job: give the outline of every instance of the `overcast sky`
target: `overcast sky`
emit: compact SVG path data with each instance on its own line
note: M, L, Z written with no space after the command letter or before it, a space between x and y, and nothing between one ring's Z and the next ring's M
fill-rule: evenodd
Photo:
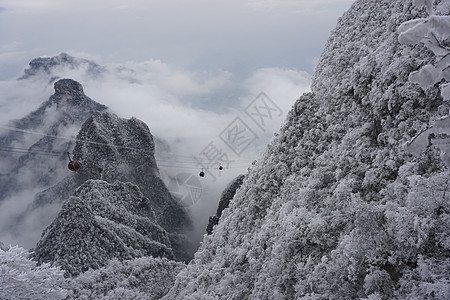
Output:
M119 63L155 59L180 68L198 70L223 70L244 76L251 74L255 69L271 67L295 69L311 73L327 39L339 16L351 6L352 0L187 0L126 0L0 0L0 79L6 79L17 75L32 58L55 55L63 51L94 59L100 63Z
M185 0L0 0L0 125L5 125L9 120L20 118L35 109L54 92L52 85L48 85L48 79L16 81L32 58L49 57L64 52L76 57L90 59L106 68L108 72L102 78L90 78L85 69L73 70L60 70L55 76L75 79L83 85L86 95L107 106L121 117L135 116L147 123L155 136L164 139L174 153L169 153L169 159L180 158L174 155L199 156L211 142L237 162L221 175L215 170L216 181L203 181L204 203L193 209L194 216L200 216L199 232L203 232L207 217L215 212L220 193L233 177L246 171L250 162L261 154L272 136L279 128L296 99L309 89L311 76L331 30L335 27L337 20L354 0ZM243 153L236 154L224 141L225 134L234 121L244 123L256 136ZM277 105L276 116L262 128L245 111L262 91ZM163 175L175 175L184 169L161 168ZM32 199L18 196L9 202L17 204L20 197L23 208Z

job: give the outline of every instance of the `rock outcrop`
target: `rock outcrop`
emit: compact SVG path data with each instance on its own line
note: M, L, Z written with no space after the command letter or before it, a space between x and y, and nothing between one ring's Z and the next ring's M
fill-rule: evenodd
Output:
M34 252L35 259L40 263L51 262L60 266L66 271L66 275L73 276L78 275L90 269L97 269L104 266L112 259L123 260L146 256L173 258L172 246L167 231L158 225L153 208L153 203L143 196L138 187L130 183L115 182L111 184L101 180L88 180L77 189L74 194L65 201L61 211L50 226L46 228Z
M40 210L44 207L62 206L62 210L43 234L36 248L36 257L39 262L52 262L60 264L66 271L68 275L76 275L90 268L98 268L103 266L112 258L127 259L152 255L186 261L191 260L190 243L184 233L190 229L191 221L188 213L182 205L172 197L160 177L154 156L155 146L149 129L145 123L135 118L123 119L109 112L96 112L91 115L82 126L76 138L76 145L73 151L73 159L81 164L81 169L76 172L67 171L67 175L52 187L37 194L33 203L33 210ZM80 90L77 85L59 90L65 94L76 94ZM54 215L48 214L47 218L54 218Z

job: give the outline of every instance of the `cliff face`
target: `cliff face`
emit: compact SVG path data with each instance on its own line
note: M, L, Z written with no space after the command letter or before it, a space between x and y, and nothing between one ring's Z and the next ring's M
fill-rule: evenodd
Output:
M435 13L449 15L448 1L417 1L359 0L339 20L328 41L314 76L311 93L305 94L297 101L278 135L255 167L251 170L210 236L205 237L202 245L187 268L178 275L175 285L165 299L193 298L262 299L330 299L369 298L380 299L418 297L445 298L450 294L447 282L450 265L449 222L450 205L449 172L442 159L442 150L431 143L416 157L404 149L404 145L437 120L448 115L449 107L440 94L441 82L424 90L408 77L426 65L436 63L436 57L426 44L408 45L399 43L397 31L400 25L411 19L426 18L431 11L419 4L427 3ZM445 48L449 41L440 41Z
M97 269L104 266L112 259L123 260L146 256L173 258L172 246L168 234L157 222L151 201L143 196L138 187L130 183L117 182L112 184L99 180L88 180L77 189L73 195L64 202L62 209L51 225L47 227L35 249L34 256L39 263L52 262L60 266L65 270L67 275L78 275L90 269Z
M112 258L129 259L146 256L163 257L180 260L190 260L189 241L183 233L189 229L191 222L187 212L182 205L173 199L160 177L154 156L155 146L149 129L145 123L134 118L127 120L107 112L95 112L85 121L78 133L72 159L81 163L81 169L76 172L65 171L67 175L52 187L37 194L28 215L45 208L57 206L62 208L51 225L47 227L36 247L35 256L40 263L53 262L62 266L68 275L78 275L90 268L96 269L105 266ZM59 92L65 95L73 95L81 92L78 85L57 88ZM47 212L45 219L48 225L55 216Z
M56 185L36 195L34 207L55 203L61 203L66 199L82 184L89 179L97 179L112 183L116 181L132 183L139 187L144 196L148 198L152 203L158 223L170 232L178 232L190 225L190 221L186 211L178 202L174 200L160 178L154 155L155 148L152 136L146 124L134 118L128 120L122 119L111 113L105 112L101 113L94 113L83 125L77 137L77 141L73 153L73 159L80 162L82 166L81 170L76 173L70 173Z

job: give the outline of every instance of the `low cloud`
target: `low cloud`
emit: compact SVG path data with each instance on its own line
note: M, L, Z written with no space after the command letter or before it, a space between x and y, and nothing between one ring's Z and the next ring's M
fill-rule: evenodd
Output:
M104 66L106 71L98 76L91 76L87 64L74 69L58 68L51 74L43 74L24 80L12 80L0 82L0 93L5 96L0 101L2 125L8 120L21 117L35 109L53 94L53 88L49 81L49 77L71 78L78 81L83 85L85 94L94 100L108 106L115 113L124 118L136 117L147 123L153 135L164 143L165 151L157 151L161 173L167 183L170 178L182 172L188 172L197 176L202 166L198 162L202 155L202 151L211 143L232 161L224 171L218 171L218 165L210 168L202 181L202 197L194 204L189 207L195 221L194 239L199 240L205 231L205 227L209 216L214 214L221 193L231 180L238 175L246 172L252 161L258 158L273 135L281 125L294 102L302 93L309 90L310 75L305 72L291 69L271 68L258 69L242 82L229 71L203 72L179 69L157 60L149 60L142 62L128 62L124 64L108 64ZM262 91L280 109L280 113L267 122L267 127L262 130L244 111ZM241 153L237 153L229 147L221 134L228 129L230 125L238 117L255 135L254 141ZM18 212L22 211L36 191L32 190L19 194L0 204L1 212L11 208ZM35 232L27 233L40 218L32 215L23 227L23 237L16 239L19 244L25 240L36 241L39 237ZM2 221L0 225L0 240L10 243L15 239L8 232L9 221ZM28 237L34 235L34 240Z

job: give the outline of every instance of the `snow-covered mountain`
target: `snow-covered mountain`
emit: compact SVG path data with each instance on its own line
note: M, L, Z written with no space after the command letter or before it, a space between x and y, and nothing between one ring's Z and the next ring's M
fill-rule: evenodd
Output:
M450 174L442 155L443 147L430 142L416 158L403 146L436 121L448 117L449 103L442 92L450 79L441 72L441 80L425 88L411 79L410 74L421 70L423 66L441 64L441 58L429 47L449 52L449 1L377 0L358 0L339 20L327 43L315 73L311 93L305 94L298 99L279 133L257 164L248 174L211 235L207 236L187 268L178 275L175 285L164 299L390 299L395 298L446 299L450 298ZM399 43L399 27L411 18L426 24L411 33L422 37L415 44ZM431 34L434 30L445 34Z
M76 134L83 124L94 112L105 111L107 107L94 101L85 95L81 84L70 79L62 79L54 83L55 93L36 110L21 119L12 122L7 126L1 126L3 131L0 137L0 162L1 166L0 187L0 202L9 196L25 189L43 189L55 184L66 170L60 167L68 161L65 153L73 149L74 143L70 138Z
M61 272L46 265L38 268L16 249L0 250L0 259L8 272L6 286L10 295L18 294L17 279L33 277L40 289L74 298L111 298L136 299L155 298L174 299L450 299L450 178L447 141L449 113L450 1L443 0L357 0L338 22L327 43L316 70L311 91L297 100L285 123L256 165L246 174L242 184L224 210L219 209L220 218L211 235L206 235L194 258L187 266L162 258L139 257L145 255L176 256L172 234L186 223L165 210L167 206L155 199L140 179L156 177L151 136L145 125L136 119L124 120L109 113L95 113L82 127L74 153L85 171L74 174L36 199L42 204L66 199L63 209L46 231L36 250L36 257L42 261L55 261L79 276L67 279L67 287L49 286L49 278L61 279ZM25 271L17 275L11 266L19 265ZM113 260L113 252L122 260ZM165 190L156 193L164 198ZM133 156L138 153L145 161ZM99 268L84 272L88 267ZM156 204L152 210L146 206ZM145 170L138 169L144 163Z
M24 74L18 80L25 80L34 77L47 77L50 83L59 79L58 73L65 72L68 70L77 71L82 71L87 76L94 78L100 77L104 73L106 72L106 68L99 65L94 61L81 58L74 57L64 52L52 57L41 57L34 59L29 63L29 67L24 70Z
M75 173L70 173L54 186L36 195L30 215L44 207L64 204L61 211L53 222L46 230L36 248L36 256L40 262L55 262L60 264L72 275L81 273L89 268L97 268L106 264L108 260L115 257L121 259L145 256L162 256L186 261L191 259L189 239L183 234L190 229L191 221L188 213L180 203L172 198L160 177L154 156L155 147L151 133L144 123L134 118L128 120L122 119L111 113L104 112L93 114L83 125L77 137L73 159L82 163L82 168ZM118 183L131 184L132 187L116 187ZM81 230L85 234L72 234ZM91 256L85 251L93 251ZM55 216L48 214L46 218ZM140 206L139 211L134 205ZM123 190L119 195L117 190Z

